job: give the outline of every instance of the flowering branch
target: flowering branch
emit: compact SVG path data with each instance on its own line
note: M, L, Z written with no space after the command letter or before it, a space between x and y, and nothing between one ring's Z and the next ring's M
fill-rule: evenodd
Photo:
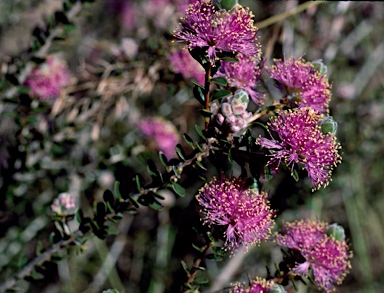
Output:
M89 218L84 218L81 210L78 211L78 220L80 223L80 228L70 235L66 235L70 238L60 240L50 248L38 256L18 272L13 275L10 279L0 284L0 292L4 292L9 289L15 286L16 282L30 275L34 268L40 266L45 262L50 260L54 254L76 242L80 237L85 235L90 231L100 238L104 237L104 223L108 221L116 222L116 219L120 218L119 213L130 210L134 207L130 199L157 192L159 189L167 187L168 182L176 182L178 178L186 167L192 165L193 163L209 156L212 150L219 150L219 148L213 145L217 139L208 137L207 141L200 146L201 151L196 152L191 158L173 165L169 166L167 171L162 174L163 184L157 186L153 186L150 184L143 188L137 193L130 196L126 199L121 201L115 201L104 195L104 200L110 207L110 209L102 209L97 206L93 220ZM123 210L119 206L124 203ZM178 170L179 174L175 174L175 170ZM198 267L199 264L195 264L194 267ZM192 277L191 282L192 282L194 277Z

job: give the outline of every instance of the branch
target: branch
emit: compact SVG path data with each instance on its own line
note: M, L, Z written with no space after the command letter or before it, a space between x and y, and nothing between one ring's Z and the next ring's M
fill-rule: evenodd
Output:
M77 230L69 239L65 240L64 239L60 241L34 259L29 263L25 267L15 274L9 279L3 283L0 284L0 292L4 292L14 286L18 280L22 279L30 275L34 268L41 265L45 262L51 259L52 255L53 255L65 247L73 242L79 237L83 235L82 231Z
M266 19L257 23L255 23L255 26L260 29L263 28L267 27L278 22L282 21L287 18L294 15L299 13L313 6L318 5L322 3L326 3L326 1L308 1L292 9Z

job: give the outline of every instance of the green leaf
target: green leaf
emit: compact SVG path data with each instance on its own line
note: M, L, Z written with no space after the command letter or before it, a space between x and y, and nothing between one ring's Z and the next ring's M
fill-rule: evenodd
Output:
M83 212L80 208L76 210L75 217L76 220L80 225L84 217Z
M190 136L188 134L184 133L183 136L184 139L187 144L193 149L195 149L194 142Z
M211 117L213 113L205 109L201 109L197 111L204 117L208 117L209 118Z
M204 175L200 174L197 176L203 181L207 181L207 179Z
M250 124L252 125L257 125L261 127L267 131L268 131L268 130L267 126L262 123L255 121Z
M35 251L36 255L40 255L43 249L43 246L41 241L37 241L36 247Z
M195 85L195 87L193 89L193 94L196 99L201 105L205 106L205 96L203 92L203 89L200 87Z
M177 178L180 179L181 175L181 173L179 171L177 166L173 165L172 168L173 171Z
M227 62L239 62L239 59L226 56L219 59Z
M268 181L272 179L273 177L273 175L271 169L269 167L265 166L264 169L264 176L266 181Z
M40 280L44 279L44 275L34 270L33 269L30 273L30 277L34 280Z
M137 208L139 208L139 205L137 201L136 202L136 198L135 200L132 196L129 196L128 198L132 205L136 207Z
M191 82L196 86L202 88L200 89L205 89L203 85L199 84L195 79L192 79Z
M190 272L189 271L187 264L183 261L181 261L181 264L185 272L189 275Z
M180 158L181 159L184 161L186 160L185 157L183 150L180 144L176 144L178 145L175 148L175 150L177 154Z
M28 261L28 257L26 255L22 255L18 258L17 263L17 267L20 269L24 267L27 263Z
M143 184L142 180L143 181L140 175L138 173L135 178L136 183L137 191L140 192L142 188L142 182Z
M206 170L208 169L204 167L200 161L196 161L196 165L202 169L205 170Z
M292 173L291 174L292 176L296 182L299 181L299 177L298 173L296 169L293 169Z
M204 250L202 248L192 243L192 247L198 251L201 252Z
M228 83L226 79L222 77L218 77L216 78L212 78L211 81L217 84L224 86L226 86Z
M221 99L232 95L232 92L228 90L218 90L220 91L216 91L213 95L212 100L219 99Z
M156 177L159 175L159 171L158 171L156 166L154 162L152 160L148 160L147 163L147 170L150 175Z
M232 149L229 149L228 152L228 160L231 164L233 161L232 154L232 150L231 152Z
M103 199L105 203L113 204L115 199L114 200L114 196L113 193L109 190L105 190L103 195Z
M202 277L196 277L194 283L200 285L201 285L209 283L209 282L208 278Z
M195 123L195 128L199 136L203 138L204 139L206 139L200 127L196 124Z
M107 226L105 230L109 235L118 235L119 233L119 232L116 227L112 226Z
M201 153L204 153L204 151L202 147L201 148L200 144L196 143L196 147L198 148Z
M171 184L171 186L175 193L179 195L180 197L184 197L185 195L185 188L184 188L179 184L175 182Z
M160 151L159 153L159 157L161 162L166 169L168 166L169 166L167 157L165 156L163 152Z
M154 199L150 204L149 202L149 207L157 211L159 211L163 209L163 207L158 201Z
M98 217L103 217L103 219L106 213L106 206L104 202L98 202L96 206L96 213Z
M119 187L120 187L120 182L116 181L114 185L114 192L115 196L118 200L122 199L122 198Z
M108 213L113 214L115 212L110 203L108 202L106 202L106 206L107 210Z

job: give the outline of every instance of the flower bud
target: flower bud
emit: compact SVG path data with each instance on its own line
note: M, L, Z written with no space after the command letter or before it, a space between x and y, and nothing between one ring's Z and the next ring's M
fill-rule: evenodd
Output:
M233 112L232 114L232 109L230 104L228 103L223 103L221 108L222 112L225 117L229 117L232 116Z
M245 110L246 112L247 105L248 107L249 97L247 91L241 89L236 91L231 101L231 104L234 116L235 115L241 115Z
M327 66L322 63L324 62L320 59L316 60L311 63L314 65L315 70L317 70L319 72L320 76L321 76L327 73Z
M213 0L212 3L218 10L226 10L228 11L232 9L238 2L237 0Z
M283 286L279 285L275 285L271 287L269 291L269 293L286 293L286 291Z
M336 240L341 241L345 239L345 232L344 228L340 225L336 223L335 223L328 225L327 235L330 236L334 237Z
M68 193L60 193L56 199L54 199L52 206L51 204L51 209L56 215L60 216L64 216L73 215L75 212L76 208L77 208L73 197Z
M337 127L338 125L336 121L334 120L332 116L328 116L324 118L323 118L320 123L322 133L325 134L329 133L333 135L335 135L337 131Z

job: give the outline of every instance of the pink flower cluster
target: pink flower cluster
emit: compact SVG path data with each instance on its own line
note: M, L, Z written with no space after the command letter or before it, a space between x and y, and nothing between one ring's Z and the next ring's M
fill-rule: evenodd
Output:
M320 122L323 117L310 108L299 108L294 110L280 111L276 117L272 117L268 125L269 130L276 132L278 138L274 139L270 133L271 139L261 137L257 138L256 143L272 151L271 158L267 165L274 165L277 170L283 158L286 164L291 167L292 173L295 165L299 164L302 168L307 170L312 187L319 189L321 186L326 187L331 179L332 170L335 165L341 161L341 157L338 151L341 147L337 141L335 136L330 133L322 134Z
M163 119L159 117L150 118L141 120L138 126L143 135L147 138L154 142L154 148L161 151L169 158L175 156L175 147L179 141L179 135L174 125L170 122Z
M352 254L349 250L349 246L344 239L336 239L335 237L327 235L328 223L308 220L301 220L290 223L284 223L282 232L276 235L277 243L281 246L299 251L304 258L305 262L297 264L293 271L296 274L309 276L310 272L309 270L312 269L314 279L318 286L325 290L326 292L330 292L334 290L334 284L340 284L347 273L351 266L350 261Z
M237 88L246 90L249 94L251 98L257 105L262 105L265 95L256 91L256 87L261 77L264 64L264 62L260 62L259 58L245 56L239 52L236 57L240 62L233 62L221 61L220 69L215 75L214 77L224 77L227 81L229 86Z
M321 113L328 113L328 105L331 98L331 93L330 91L331 87L325 74L324 74L313 64L302 59L296 60L293 58L286 60L274 60L274 65L270 68L266 68L272 78L279 82L278 87L286 92L286 96L291 106L297 106L300 108L309 107Z
M61 92L62 88L70 84L71 79L68 68L64 62L57 57L52 55L46 58L46 62L36 67L29 76L26 81L25 84L30 87L31 93L37 96L42 99L55 99L59 97Z
M188 51L184 49L180 51L176 51L170 54L169 59L173 68L174 72L181 74L186 80L193 78L200 84L204 85L205 72L203 67L192 57Z
M225 239L224 249L232 248L235 252L241 244L246 250L250 245L254 245L260 242L268 239L271 229L274 224L274 211L270 209L266 193L247 187L242 179L236 178L228 179L223 176L219 179L215 178L200 189L199 194L195 197L202 207L202 212L204 224L213 225L226 226Z
M241 53L247 56L251 56L258 57L261 52L260 45L256 42L257 36L257 29L253 24L253 14L247 9L238 4L230 12L223 10L217 11L210 1L206 2L198 1L189 5L184 17L181 18L182 22L179 29L174 32L174 36L181 42L187 42L186 47L191 50L197 47L202 48L207 48L208 57L212 66L214 66L219 54L223 51L233 53Z
M51 210L56 214L60 216L73 215L75 212L76 208L77 208L73 197L68 193L60 193L57 198L55 198L52 205L51 206Z

